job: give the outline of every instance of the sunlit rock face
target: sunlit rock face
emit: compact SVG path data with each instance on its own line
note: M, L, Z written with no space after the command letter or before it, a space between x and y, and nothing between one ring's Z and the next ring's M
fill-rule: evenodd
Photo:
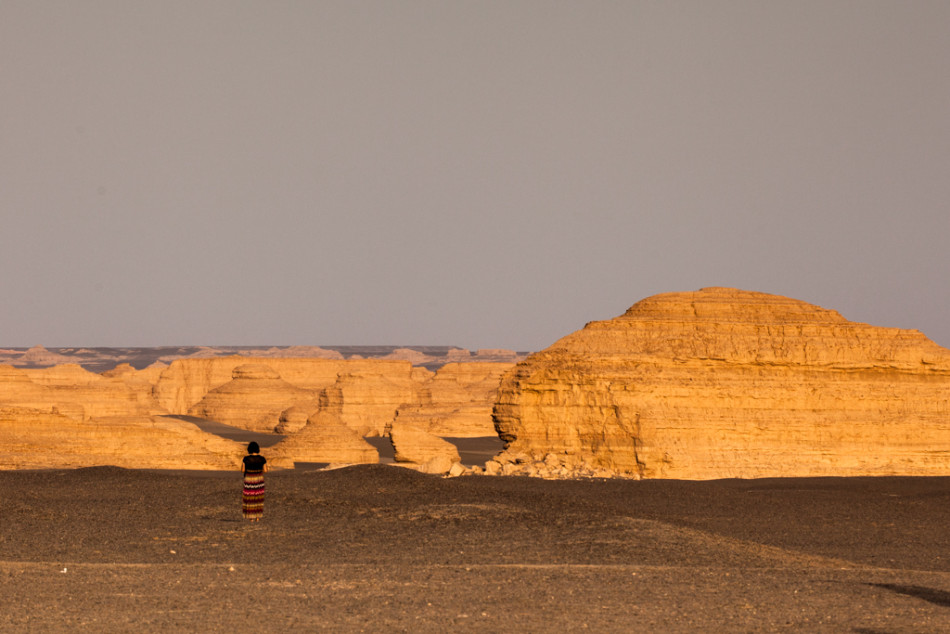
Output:
M382 364L379 368L370 368L360 371L350 371L340 374L333 386L328 387L321 395L321 410L337 412L343 423L355 430L362 436L382 436L388 434L397 410L400 406L413 400L416 385L412 378L411 366L407 362L400 368L391 364L404 362L377 362L390 364L388 368Z
M197 412L196 407L211 392L231 382L236 368L247 365L270 368L283 381L297 388L311 392L315 400L325 388L336 388L344 406L342 417L348 424L382 432L393 417L397 406L410 400L415 369L406 361L311 359L259 359L237 356L206 359L184 359L175 361L161 373L153 389L154 401L170 414L187 414ZM285 401L283 410L291 406L297 399Z
M392 425L391 438L394 450L395 462L424 464L435 458L445 458L449 467L460 460L457 448L450 443L413 425L404 423L398 420Z
M66 364L47 368L22 370L34 384L45 386L50 392L52 401L60 404L60 411L64 413L63 405L71 404L75 407L81 407L86 418L117 416L146 416L163 412L151 396L151 386L141 381L136 383L120 376L95 374L75 364Z
M405 360L229 357L179 359L168 365L159 362L139 371L125 363L98 374L74 364L26 369L0 364L0 404L7 412L1 432L25 453L16 464L33 466L109 464L187 468L222 468L221 451L189 456L190 446L200 442L203 432L189 423L184 428L170 416L194 416L257 432L273 432L300 437L282 447L280 458L291 467L294 462L376 462L379 454L361 437L389 435L396 417L438 437L495 435L491 412L500 377L513 364L485 362L448 363L434 372ZM163 450L184 439L181 464L149 453L147 447L135 444L157 434L156 447ZM49 443L49 452L64 452L62 460L41 456L43 443ZM116 457L124 445L130 446L128 459ZM63 418L82 424L62 423Z
M268 451L268 460L277 466L292 468L296 462L317 462L354 464L363 463L378 463L379 455L375 448L364 440L360 434L342 421L338 411L325 410L311 415L303 428L277 444Z
M208 392L202 400L188 411L190 415L208 419L252 431L273 432L279 423L281 413L290 407L313 401L316 396L313 392L294 386L283 380L277 372L268 365L246 364L236 367L232 372L232 380L227 383Z
M205 433L191 423L166 417L140 416L105 417L84 421L53 412L15 406L0 405L0 469L67 468L106 465L134 468L212 470L237 470L245 448L241 444Z
M396 420L411 425L436 436L457 437L477 437L492 436L496 434L491 415L501 376L514 365L510 363L482 362L450 363L440 368L434 375L419 383L413 401L405 404L398 409Z
M562 464L605 470L632 477L705 479L735 477L915 474L950 474L950 353L918 332L849 322L836 312L785 297L725 288L709 288L694 292L662 294L645 299L615 319L591 323L517 365L502 380L492 417L500 437L508 443L507 454L540 459L551 454Z
M151 398L150 389L135 390L120 379L104 377L87 371L76 365L55 366L51 368L23 370L0 364L0 404L20 406L49 412L54 411L77 420L87 420L92 417L115 416L146 416L157 412L157 406Z
M14 405L23 407L49 411L56 405L55 396L52 390L46 386L34 383L25 371L9 365L0 365L0 404ZM81 407L78 412L78 419L84 418Z

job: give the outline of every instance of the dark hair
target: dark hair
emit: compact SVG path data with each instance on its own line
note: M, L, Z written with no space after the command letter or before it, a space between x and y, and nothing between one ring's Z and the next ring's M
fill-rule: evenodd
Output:
M258 442L253 441L248 444L247 450L249 454L257 454L261 451Z

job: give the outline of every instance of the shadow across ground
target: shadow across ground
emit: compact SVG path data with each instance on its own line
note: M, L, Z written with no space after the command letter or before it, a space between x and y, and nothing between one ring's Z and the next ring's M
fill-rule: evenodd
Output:
M286 437L281 434L250 431L199 417L178 415L169 415L165 417L186 421L193 424L203 431L224 438L243 443L255 441L263 448L274 446ZM456 437L447 437L443 438L457 447L462 464L466 466L481 466L503 449L505 443L495 436L470 438ZM389 437L365 437L364 439L376 449L381 464L391 464L394 460L394 448ZM328 463L296 463L300 469L311 470L325 465Z

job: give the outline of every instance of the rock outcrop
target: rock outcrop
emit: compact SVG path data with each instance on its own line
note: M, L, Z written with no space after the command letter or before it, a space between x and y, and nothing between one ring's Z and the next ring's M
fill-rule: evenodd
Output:
M281 412L278 424L274 431L279 434L292 434L301 430L307 425L310 415L317 411L310 411L314 408L303 405L294 405Z
M320 396L330 407L338 411L342 421L362 435L386 436L398 410L403 418L437 435L467 437L495 435L491 412L500 376L514 364L508 363L482 362L448 363L434 373L421 367L413 367L408 360L259 359L234 356L209 359L182 359L175 361L162 372L153 389L155 403L171 414L213 417L213 413L202 400L231 381L234 369L242 365L251 364L272 368L288 385L312 392L314 401ZM284 403L283 412L293 404L301 404L307 416L320 410L318 405L309 406L295 398ZM238 401L236 391L228 397L236 405ZM124 373L121 378L128 382L132 379ZM280 423L279 412L272 425Z
M0 406L0 469L68 468L109 465L130 468L217 470L238 469L244 452L244 445L204 433L191 423L162 417L112 417L82 421L55 413L22 407Z
M391 439L394 450L394 458L397 463L409 463L422 466L424 471L431 473L447 473L453 464L460 461L458 450L454 445L411 424L402 423L397 419L391 429Z
M62 405L71 404L82 407L86 418L92 418L112 416L145 416L164 413L152 399L150 385L144 382L130 384L120 377L105 376L90 372L75 364L66 364L47 368L22 370L31 381L48 389L51 401Z
M115 416L146 416L163 413L151 397L151 386L143 382L136 387L117 377L106 377L87 371L74 363L42 369L19 369L8 366L0 366L0 404L14 405L47 412L54 411L80 421L96 417Z
M347 372L340 375L334 385L327 388L324 392L328 407L337 409L343 422L363 436L386 436L399 407L414 400L416 387L410 371L386 374L378 371ZM410 366L406 363L406 370L411 370Z
M18 359L18 363L31 366L53 366L59 364L68 364L74 361L73 357L52 352L43 347L38 345L30 348Z
M153 396L159 405L171 414L186 415L191 408L202 400L208 392L231 381L234 368L252 361L238 356L202 359L181 359L173 361L161 374L153 389Z
M132 441L138 437L113 421L124 420L131 427L138 421L152 429L159 415L195 416L253 431L301 434L315 416L330 430L338 422L352 431L359 443L337 439L325 442L311 430L296 441L299 446L351 447L335 458L330 449L320 449L320 460L305 452L296 462L360 462L377 460L375 449L362 441L361 436L388 436L396 416L434 436L464 437L495 435L490 413L500 376L512 363L448 363L435 372L405 360L297 358L253 358L234 356L229 357L177 359L169 367L159 362L140 370L124 362L98 375L76 364L27 369L0 364L0 405L20 408L42 414L59 415L125 434ZM80 445L95 453L92 442Z
M35 384L25 371L8 365L0 365L0 404L14 405L48 411L56 404L52 391L47 386ZM79 419L84 417L80 410Z
M292 467L294 462L339 463L355 464L364 463L378 463L379 453L355 431L342 422L338 412L325 411L311 416L304 428L278 443L268 451L268 459L278 465Z
M519 465L549 464L553 469L635 477L703 479L737 477L950 474L950 352L916 332L849 322L836 312L788 298L733 289L709 288L697 292L663 294L640 301L619 318L592 323L520 363L503 378L494 410L495 427L507 445L502 464L512 464L508 471L519 472Z
M232 373L238 366L251 364L269 367L277 373L281 379L296 387L317 393L321 390L336 384L342 375L365 376L371 377L382 376L397 382L410 380L415 370L407 361L345 360L314 358L300 358L260 359L239 356L193 359L180 359L173 362L162 372L153 389L156 402L170 414L185 415L212 390L222 386L232 380ZM358 401L355 392L351 401L355 405Z
M453 437L480 437L496 435L492 418L492 405L496 399L500 380L503 374L513 367L512 363L468 362L464 363L450 363L443 366L431 377L420 384L414 401L399 408L397 420L414 426L436 436Z
M311 391L296 387L287 382L270 366L258 364L244 364L233 369L231 381L208 392L203 399L188 411L188 415L200 417L251 431L273 432L280 421L280 414L291 406L313 402L316 395Z

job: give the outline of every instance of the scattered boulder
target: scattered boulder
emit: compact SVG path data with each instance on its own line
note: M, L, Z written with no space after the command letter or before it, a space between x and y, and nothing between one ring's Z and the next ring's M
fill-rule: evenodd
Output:
M450 457L443 455L439 455L433 457L418 467L417 470L424 473L431 474L445 474L450 472L455 465L460 464L457 462L453 462Z
M473 467L465 470L464 475L496 475L533 477L547 479L612 478L619 476L611 470L593 468L571 456L550 454L544 456L537 454L530 456L526 454L518 454L514 456L506 453L502 453L486 463L483 468Z

